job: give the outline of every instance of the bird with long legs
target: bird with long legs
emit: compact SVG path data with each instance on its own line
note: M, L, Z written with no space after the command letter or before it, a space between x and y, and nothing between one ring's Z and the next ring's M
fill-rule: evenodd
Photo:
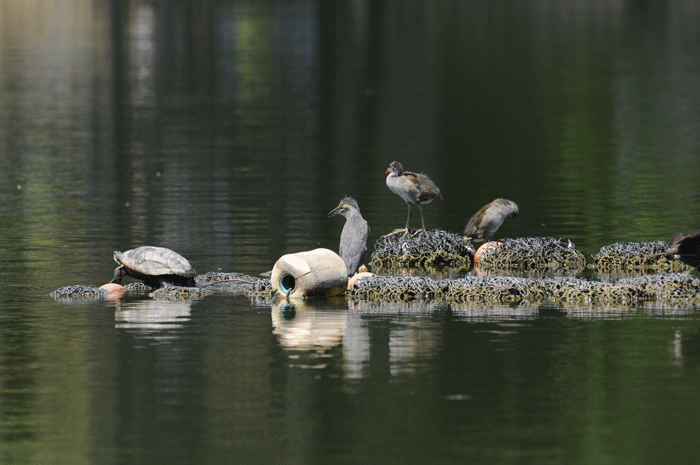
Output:
M421 229L415 231L414 235L419 233L425 231L425 223L422 205L429 203L437 198L441 199L443 198L440 190L430 178L426 175L403 170L403 166L397 161L392 161L387 170L386 184L391 191L401 197L406 203L408 207L408 214L405 228L394 230L391 234L403 233L407 234L409 230L409 226L412 213L412 204L418 205L421 215Z

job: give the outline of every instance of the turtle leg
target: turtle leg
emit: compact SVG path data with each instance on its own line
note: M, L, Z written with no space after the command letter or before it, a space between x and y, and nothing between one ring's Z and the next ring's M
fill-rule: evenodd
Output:
M122 265L116 268L114 273L114 277L111 283L121 284L122 277L126 274L125 269L126 268Z

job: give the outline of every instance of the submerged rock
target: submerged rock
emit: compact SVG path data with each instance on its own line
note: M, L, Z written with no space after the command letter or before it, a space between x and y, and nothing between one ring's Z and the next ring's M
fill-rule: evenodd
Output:
M245 284L249 284L258 279L254 277L240 273L230 272L215 272L211 271L204 274L198 275L194 278L196 283L214 283L229 282Z
M92 285L88 286L80 285L72 285L59 288L47 295L58 301L89 300L97 300L105 298L113 292L110 290L102 289Z
M166 285L159 288L149 294L152 297L161 300L187 300L198 299L213 293L213 291L209 289L198 287L185 287Z
M271 299L274 293L273 286L272 288L271 280L266 278L259 278L247 285L244 291L246 297L258 299Z
M681 301L690 305L700 305L700 279L690 275L672 273L608 281L595 281L574 277L556 277L532 278L497 276L468 276L456 279L434 279L426 277L384 276L369 276L357 281L348 291L348 295L355 301L388 302L399 302L416 300L443 301L450 303L520 303L525 302L538 303L551 302L558 305L567 304L595 303L602 304L616 303L628 307L643 301Z
M158 288L152 287L141 281L128 283L123 285L111 283L98 287L91 285L75 285L63 287L55 290L49 296L61 301L94 300L120 298L123 294L131 292L136 293L147 293L151 297L161 300L183 300L198 299L217 292L238 292L255 297L271 297L271 287L269 279L253 277L239 273L210 272L203 275L199 275L194 279L198 286L192 287L185 287L165 284L165 286Z

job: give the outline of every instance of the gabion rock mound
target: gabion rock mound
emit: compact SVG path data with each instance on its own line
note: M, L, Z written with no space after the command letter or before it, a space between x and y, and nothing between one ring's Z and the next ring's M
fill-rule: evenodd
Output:
M267 299L272 298L273 292L272 285L270 279L264 278L257 278L257 279L245 287L244 292L245 296L250 298Z
M270 279L260 278L238 273L208 272L195 278L198 287L184 287L169 285L155 289L142 282L132 282L124 285L125 291L139 293L147 293L151 297L158 300L187 300L198 299L218 291L239 292L249 297L262 298L271 298L273 294ZM54 299L63 302L97 300L107 297L111 292L92 285L88 286L82 285L73 285L57 289L48 295Z
M186 300L199 299L214 292L205 288L195 287L165 286L160 288L159 288L149 294L149 296L158 300Z
M437 280L425 277L372 276L358 280L348 291L348 295L354 300L363 300L377 302L398 302L416 300L443 300L447 302L462 303L472 302L495 303L542 302L546 301L563 302L585 302L608 303L613 302L629 304L647 300L664 301L682 299L685 303L695 305L700 304L700 280L692 275L672 273L621 279L613 282L590 281L583 278L567 277L530 278L495 276L468 276L457 279L443 279Z
M528 237L515 239L505 238L497 242L489 242L490 250L481 255L479 262L479 267L484 270L550 271L583 271L586 265L585 257L569 239L548 237Z
M669 247L669 243L665 241L648 241L646 242L622 242L602 247L598 253L593 256L592 268L598 271L608 272L615 271L635 271L672 272L676 271L685 272L690 272L693 268L677 260L669 259L664 256Z
M154 289L143 282L139 281L140 282L134 282L126 284L124 286L127 291L150 291Z
M214 290L236 293L242 293L246 294L253 291L256 297L258 292L261 296L266 295L265 289L269 290L267 294L272 295L272 290L270 280L265 278L255 277L241 273L229 272L209 272L194 278L200 287L210 287Z
M364 300L378 302L399 302L417 299L440 300L444 299L450 280L437 280L427 277L414 277L374 275L357 281L348 291L348 295L357 300Z
M87 300L92 300L101 299L110 294L110 292L95 286L73 285L59 288L49 294L48 295L58 301Z
M211 271L204 274L198 275L194 278L196 283L210 283L233 282L245 284L249 284L260 278L256 278L242 273L228 272L215 272Z
M645 298L667 301L685 301L690 304L696 304L700 303L700 279L688 274L680 273L669 273L667 274L657 274L635 277L621 278L615 282L619 285L629 285L635 287L640 293Z
M374 271L384 269L394 269L400 267L448 267L468 269L472 264L474 252L474 248L470 240L466 240L460 235L439 229L417 233L382 235L375 244L374 251L371 256L370 265Z

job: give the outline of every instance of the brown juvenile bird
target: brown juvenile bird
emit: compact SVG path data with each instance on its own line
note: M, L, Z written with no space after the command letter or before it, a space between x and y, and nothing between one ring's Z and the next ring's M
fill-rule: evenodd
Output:
M464 236L472 238L476 242L484 241L488 242L490 238L494 235L506 218L515 218L519 212L518 207L515 202L502 198L498 198L480 209L469 221L465 228Z
M677 259L686 264L695 267L700 271L700 229L689 235L684 235L681 233L677 233L672 236L669 246L669 248L665 254L668 257L673 256L673 258Z
M390 190L404 199L408 206L408 215L405 228L395 230L391 234L402 232L407 234L412 213L411 204L416 204L419 208L421 214L422 228L415 233L425 231L425 226L424 217L421 205L426 204L437 198L441 199L443 198L439 189L427 175L404 171L402 165L397 161L393 161L389 166L386 172L388 175L386 179L386 184Z

